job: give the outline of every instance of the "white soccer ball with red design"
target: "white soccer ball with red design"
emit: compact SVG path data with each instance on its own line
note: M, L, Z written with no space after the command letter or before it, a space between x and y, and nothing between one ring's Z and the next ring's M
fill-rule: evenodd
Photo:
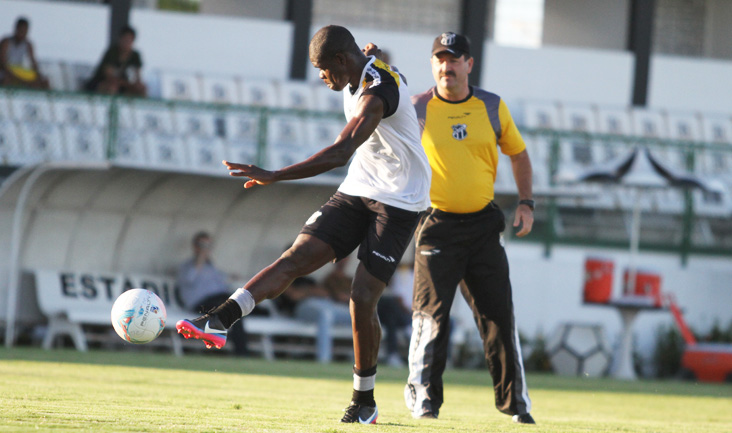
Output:
M132 289L122 293L115 302L111 311L111 319L115 332L124 340L136 344L144 344L152 341L160 335L164 329L167 316L166 310L163 302L156 294L151 291L143 289Z

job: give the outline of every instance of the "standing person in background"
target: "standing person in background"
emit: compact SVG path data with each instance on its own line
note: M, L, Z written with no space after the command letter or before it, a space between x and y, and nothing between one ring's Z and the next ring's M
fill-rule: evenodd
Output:
M142 59L140 53L132 48L137 34L131 26L125 26L121 31L118 43L111 46L106 50L92 77L85 85L86 91L112 95L120 94L130 96L146 96L147 89L141 78Z
M280 181L308 178L347 164L352 157L347 176L332 198L309 218L292 245L281 257L250 280L224 303L208 314L191 320L180 320L175 327L187 338L201 339L209 347L222 347L226 341L226 330L242 317L248 315L259 302L280 296L296 278L311 273L329 262L341 260L357 248L359 263L352 282L350 300L354 348L353 394L340 422L369 424L377 422L378 412L374 393L381 329L377 314L377 303L410 241L421 212L429 206L430 164L419 142L419 127L406 84L390 66L375 58L364 55L347 28L331 25L318 30L310 41L309 58L323 82L333 91L343 91L346 125L333 143L301 162L273 171L265 170L252 164L224 162L231 175L250 178L243 185L248 188Z
M17 19L13 35L3 38L0 42L0 85L5 86L12 86L42 89L49 89L49 83L47 79L41 75L34 53L33 45L27 37L29 29L29 21L25 18L21 17Z
M232 293L226 274L214 266L211 259L213 244L212 237L206 232L202 231L195 234L192 240L193 256L179 266L177 274L177 285L179 289L180 297L186 309L192 312L203 313L217 306L226 300ZM231 334L235 355L244 356L248 354L247 343L247 337L242 325L232 328Z
M471 308L483 342L487 364L494 384L495 404L499 411L513 416L514 423L533 424L519 340L515 322L508 262L503 245L502 232L505 227L505 217L494 200L494 183L498 166L498 150L510 157L519 198L513 226L522 228L515 234L520 237L530 234L533 223L532 168L525 144L504 101L497 95L469 85L468 77L473 65L469 41L465 36L449 32L439 35L433 42L431 64L436 86L412 98L422 130L422 144L432 166L431 208L421 219L415 237L416 244L413 310L413 330L409 359L410 373L405 391L405 402L415 418L437 418L444 398L442 376L446 365L449 339L449 316L457 285ZM376 46L368 52L376 52Z

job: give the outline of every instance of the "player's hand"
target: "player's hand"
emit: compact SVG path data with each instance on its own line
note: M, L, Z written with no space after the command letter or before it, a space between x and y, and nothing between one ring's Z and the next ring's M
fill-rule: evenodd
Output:
M275 180L273 172L266 170L254 165L234 163L225 160L221 162L230 170L229 175L236 177L247 177L250 179L244 183L244 188L250 188L256 185L266 185L274 182Z
M368 43L362 50L362 51L365 55L369 56L374 55L377 59L381 59L382 53L381 49L380 49L373 43Z
M528 206L524 205L519 205L516 210L513 227L517 227L521 226L521 228L516 234L516 236L521 237L528 235L531 232L534 220L533 212Z

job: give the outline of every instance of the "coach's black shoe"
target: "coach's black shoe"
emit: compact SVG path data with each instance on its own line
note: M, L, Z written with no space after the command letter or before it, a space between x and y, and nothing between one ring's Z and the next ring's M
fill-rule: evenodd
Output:
M514 423L525 424L536 424L533 418L530 414L531 413L527 413L523 414L519 414L515 415L512 417Z
M341 421L343 423L375 424L378 417L378 408L375 406L367 406L358 404L352 401L350 405L345 409L345 413Z
M177 332L183 335L186 339L193 338L202 340L208 349L213 347L220 349L225 345L227 337L227 330L216 314L212 315L206 314L195 319L189 320L181 320L176 323Z

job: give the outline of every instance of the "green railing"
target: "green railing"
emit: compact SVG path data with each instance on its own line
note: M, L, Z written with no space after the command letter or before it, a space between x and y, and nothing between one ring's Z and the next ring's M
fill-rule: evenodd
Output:
M224 176L218 156L273 168L303 159L333 141L345 122L342 113L322 112L147 99L134 99L74 93L0 89L0 165L16 166L58 159L101 159L117 164L164 170L186 170ZM631 211L624 205L593 205L592 199L555 196L557 190L583 192L583 185L565 186L556 184L556 174L568 165L581 169L629 151L636 146L645 146L662 161L669 162L672 167L708 178L718 178L728 188L732 187L732 144L661 139L522 128L535 169L535 190L539 199L534 232L528 237L516 241L542 243L548 256L555 245L562 244L601 247L627 248L629 242L624 216ZM698 192L686 192L666 199L678 202L675 210L645 209L642 220L641 249L678 253L684 263L691 254L710 254L732 256L732 226L728 193L720 202L699 207L707 197ZM511 205L516 187L510 183L496 189L497 199ZM345 174L343 170L320 177L318 181L337 185ZM621 198L624 193L608 188L595 188L594 193ZM187 122L199 121L200 131L192 130ZM131 147L140 154L125 157ZM159 155L172 156L169 162ZM506 164L498 170L509 170ZM202 157L208 151L209 159Z

